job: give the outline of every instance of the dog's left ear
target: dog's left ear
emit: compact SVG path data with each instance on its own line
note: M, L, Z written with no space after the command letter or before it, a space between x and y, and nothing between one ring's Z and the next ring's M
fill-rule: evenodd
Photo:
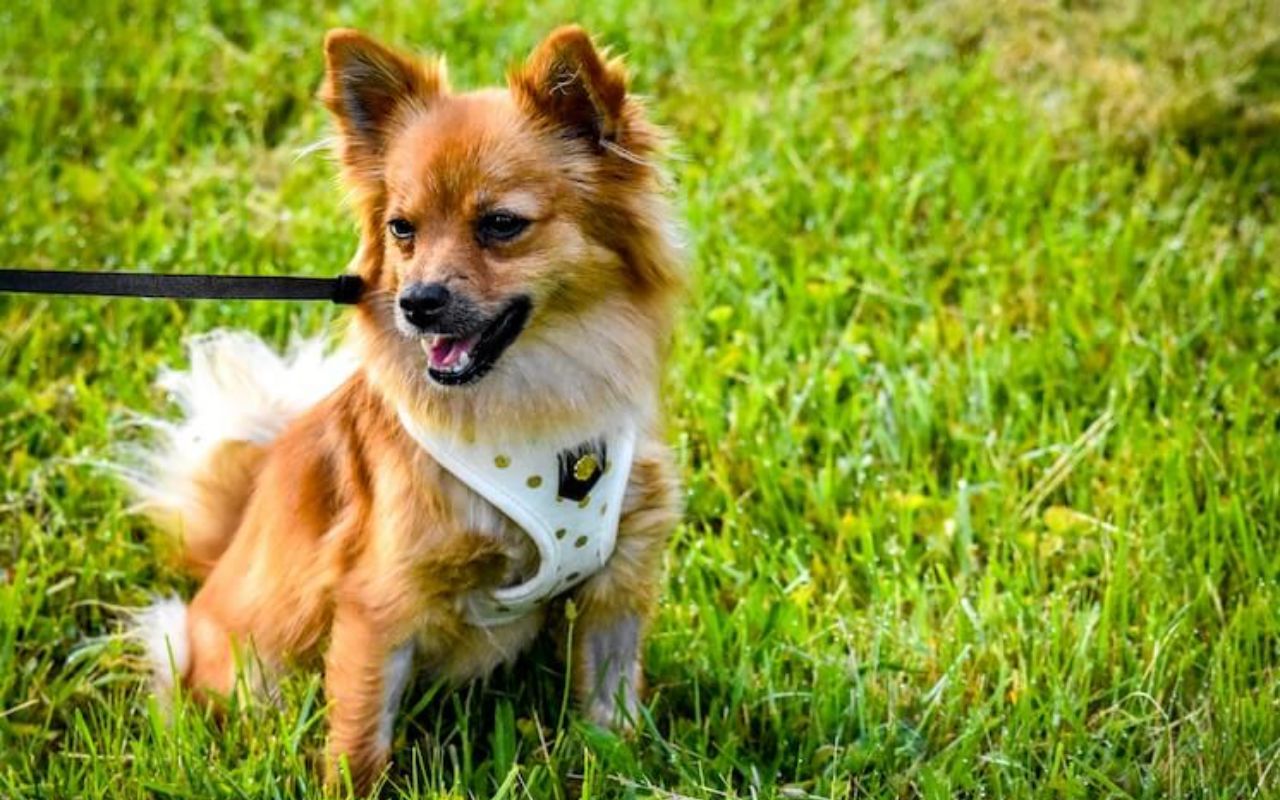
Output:
M380 157L397 122L408 109L427 107L448 90L443 62L437 59L420 59L399 53L354 30L334 29L325 37L326 75L320 96L337 122L343 141L344 158L352 168Z
M508 81L512 92L527 113L558 128L569 137L586 139L598 147L607 148L610 143L621 143L626 134L624 112L627 100L627 76L620 59L609 60L597 50L586 32L578 26L565 26L555 30L536 48L524 64L508 73Z

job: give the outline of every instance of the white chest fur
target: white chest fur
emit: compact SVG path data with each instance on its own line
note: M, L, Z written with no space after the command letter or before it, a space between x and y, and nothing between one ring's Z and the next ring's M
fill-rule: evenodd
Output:
M631 417L613 420L586 431L575 431L521 441L488 441L479 436L470 441L451 432L427 429L401 410L400 418L407 431L440 465L522 530L537 551L538 563L533 576L518 584L472 595L467 599L470 621L480 626L493 626L519 619L551 598L576 585L599 570L612 555L636 443L637 425Z

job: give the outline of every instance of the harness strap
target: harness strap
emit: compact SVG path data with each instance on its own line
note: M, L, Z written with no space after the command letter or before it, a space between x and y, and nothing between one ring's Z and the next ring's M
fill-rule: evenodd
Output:
M469 442L453 433L426 429L402 408L398 413L407 432L443 468L502 513L528 536L540 557L535 574L517 585L479 591L466 598L468 615L472 624L487 628L524 617L551 598L583 582L606 564L613 553L637 438L637 424L630 418L615 420L593 434L556 437L556 441L496 442ZM576 454L585 452L579 444L584 441L600 445L585 462ZM574 468L586 468L582 475L587 484L574 481Z

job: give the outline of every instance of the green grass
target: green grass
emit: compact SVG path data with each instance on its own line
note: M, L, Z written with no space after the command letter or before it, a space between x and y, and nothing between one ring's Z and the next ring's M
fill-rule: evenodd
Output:
M587 728L563 707L565 678L549 646L486 685L451 692L419 680L398 726L387 796L680 797L1280 797L1280 230L1280 9L1273 3L852 3L618 3L550 6L358 2L325 9L141 2L6 4L0 14L0 265L332 275L344 267L355 239L327 158L298 152L327 134L317 89L324 29L353 24L395 42L447 52L457 85L492 83L554 23L577 18L630 58L637 86L681 144L673 170L696 273L669 373L671 433L687 480L688 517L669 550L666 598L647 649L652 690L643 731L630 743ZM157 544L95 464L130 431L127 410L166 407L151 383L161 365L182 363L182 337L219 326L251 328L275 341L337 326L337 311L283 304L60 299L0 298L0 797L314 797L325 706L314 675L290 679L282 705L239 709L222 725L183 705L170 725L148 701L135 655L114 638L117 607L190 586L159 560Z

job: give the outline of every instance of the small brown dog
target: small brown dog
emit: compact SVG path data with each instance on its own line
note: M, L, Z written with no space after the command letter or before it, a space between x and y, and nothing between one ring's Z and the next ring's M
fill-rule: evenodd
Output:
M369 787L387 761L392 719L413 664L458 682L482 676L517 655L548 622L547 600L569 595L576 609L571 672L585 716L602 725L625 724L635 710L641 685L641 643L657 594L664 543L678 519L679 487L658 419L660 374L682 278L680 252L658 169L660 137L628 90L621 62L604 58L581 29L569 27L554 31L509 78L507 88L454 94L442 64L397 53L354 31L334 30L325 39L327 71L322 97L338 124L338 153L363 233L354 266L368 288L354 313L346 356L322 356L314 345L282 358L248 334L216 334L193 343L191 370L164 378L186 411L134 483L149 514L179 537L185 562L204 582L189 606L166 599L139 615L139 634L147 644L162 691L178 679L194 696L214 698L232 691L245 664L255 665L249 684L261 686L287 666L323 658L330 725L330 778L344 757L358 787Z

